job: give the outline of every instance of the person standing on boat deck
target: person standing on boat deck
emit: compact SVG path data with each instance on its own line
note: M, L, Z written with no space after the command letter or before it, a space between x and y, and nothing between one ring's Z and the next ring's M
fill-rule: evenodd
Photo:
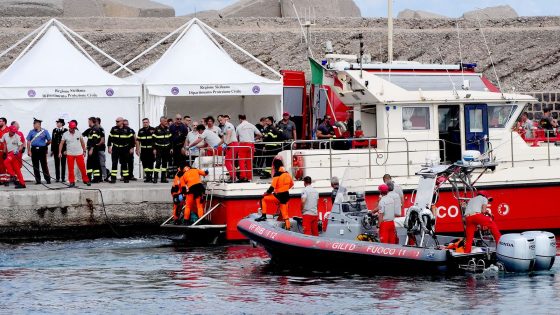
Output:
M331 178L331 186L333 189L331 193L331 198L332 204L334 204L339 188L339 181L338 177L335 176Z
M394 191L400 196L401 200L401 205L404 205L404 193L402 187L394 181L393 182L392 178L390 174L385 174L383 177L383 181L386 185L389 181L392 181L393 183Z
M490 212L487 207L488 203L492 201L492 199L486 191L479 191L477 196L469 200L465 211L466 223L466 230L465 253L470 253L472 249L472 244L474 237L475 229L476 231L478 225L489 228L495 240L496 244L498 244L501 234Z
M321 140L322 139L331 139L336 138L334 129L331 123L331 116L327 114L328 115L325 115L322 122L321 123L317 128L317 138Z
M182 188L182 177L184 173L183 169L179 169L176 173L172 183L171 193L173 204L172 218L175 224L179 223L179 217L181 209L183 205L184 199Z
M265 163L264 167L263 174L260 178L263 179L267 179L271 178L271 169L272 163L276 155L282 150L281 146L278 142L282 140L282 136L280 132L274 126L274 120L272 116L268 116L265 120L266 125L263 132L264 152L265 157L264 159Z
M555 137L555 130L558 126L558 124L556 120L551 116L551 112L550 108L544 108L543 111L543 116L539 123L540 127L545 130L545 136L550 137Z
M282 133L283 140L289 142L298 140L297 139L296 126L294 122L290 120L290 116L291 116L289 112L285 112L284 111L282 120L279 121L276 125L276 127L280 133ZM290 145L286 145L285 144L284 149L288 150Z
M223 141L222 150L226 150L223 154L225 161L224 163L230 177L230 182L235 182L237 179L235 166L233 161L237 158L239 151L239 145L236 130L232 123L228 121L227 115L223 115L220 119L220 123L224 125L223 134Z
M392 181L388 181L386 185L388 186L389 190L388 194L387 195L393 199L394 203L394 213L395 217L401 217L405 215L403 215L402 206L402 200L398 193L394 191L394 182Z
M168 128L168 119L163 115L160 119L160 125L156 127L152 136L153 140L153 153L155 157L155 166L154 170L153 183L157 183L159 173L161 176L161 183L168 183L167 176L167 167L171 157L171 134Z
M304 184L304 188L301 195L302 208L303 228L303 232L307 235L318 236L318 212L317 208L319 199L319 194L317 190L312 186L312 181L311 177L307 176L303 180Z
M150 126L150 122L148 118L144 118L142 121L142 128L138 132L136 143L136 153L140 158L144 172L145 176L144 182L147 183L152 182L154 174L154 166L155 156L153 152L153 134L156 129Z
M387 195L389 191L389 187L385 184L377 186L380 193L380 197L377 208L373 210L373 214L377 213L379 222L379 237L381 243L398 244L398 240L394 223L394 217L395 208L393 198Z
M240 122L236 130L238 135L239 141L239 161L240 177L239 182L248 182L252 180L253 157L255 149L255 139L262 137L261 133L253 124L249 123L246 119L246 115L240 114L238 117Z
M181 178L181 186L182 192L186 197L184 214L184 218L185 222L189 222L191 215L191 210L195 205L197 210L197 215L199 219L204 215L204 208L202 202L202 198L205 192L205 188L202 182L200 176L208 176L208 170L200 170L192 167L187 163L183 170L183 174Z
M215 125L215 121L213 117L211 116L209 116L204 119L205 126L206 124L206 129L213 132L221 138L223 135L222 129L219 127ZM223 117L221 114L219 117Z
M525 139L530 139L534 138L533 131L533 129L535 129L533 122L533 121L528 118L528 114L527 112L523 112L521 116L520 127L519 125L520 129L524 132L524 135Z
M64 129L65 123L64 119L57 119L56 122L57 127L53 129L52 133L51 154L53 156L55 165L55 172L56 182L65 182L66 166L66 148L63 148L63 156L59 158L59 146L62 139L63 134L69 130L65 127Z
M271 185L264 194L261 200L261 205L262 215L254 221L265 221L268 210L279 205L281 214L285 222L285 229L288 230L291 228L288 211L289 191L294 185L293 179L289 173L285 171L282 161L279 159L273 160L273 165L275 172Z
M42 121L34 118L33 125L34 128L29 132L26 139L27 141L27 146L28 154L32 160L33 167L36 184L41 184L41 173L40 169L42 169L43 176L47 184L51 184L49 169L48 170L47 159L48 147L51 143L52 139L48 131L42 128L41 125Z

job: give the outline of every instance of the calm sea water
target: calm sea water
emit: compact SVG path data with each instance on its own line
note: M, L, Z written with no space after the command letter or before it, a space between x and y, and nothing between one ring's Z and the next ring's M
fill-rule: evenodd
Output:
M165 238L152 237L148 238L113 239L31 243L12 245L0 244L0 313L5 314L258 314L362 314L385 313L389 314L412 313L417 314L434 313L487 314L491 313L524 314L560 314L560 265L558 261L550 272L527 275L516 275L488 272L484 274L464 276L367 276L352 274L304 273L277 269L270 265L265 251L246 245L236 245L208 248L196 248L176 247Z

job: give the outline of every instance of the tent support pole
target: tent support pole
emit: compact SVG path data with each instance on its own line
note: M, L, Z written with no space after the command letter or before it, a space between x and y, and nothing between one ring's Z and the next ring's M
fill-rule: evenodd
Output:
M177 33L183 30L183 28L187 28L187 29L192 25L193 21L191 20L179 28L169 34L163 38L135 57L111 73L114 75L119 72L124 68L128 66L152 50ZM160 56L160 58L158 60L162 58Z
M65 28L59 26L62 31L63 31L65 35L70 38L73 43L77 46L88 59L98 66L101 67L93 58L90 54L88 54L82 46L75 40L73 36L71 36Z
M197 19L197 22L200 23L210 31L240 51L245 54L253 60L270 71L274 74L281 78L282 78L282 75L278 72L270 67L260 60L227 38L203 22Z
M132 74L136 74L134 72L115 59L109 55L92 43L83 37L64 25L64 24L57 20L54 20L57 24L64 28L71 34L81 40L95 50L113 62L127 71Z
M51 23L50 21L45 24L42 25L24 37L13 45L8 48L1 53L0 54L0 58L2 57L20 45L28 39L34 35L38 32L44 29L46 24Z
M45 23L45 24L41 30L26 47L18 56L18 57L14 59L14 60L10 66L19 60L33 45L45 32L51 25L53 22L53 20L48 21L50 22Z

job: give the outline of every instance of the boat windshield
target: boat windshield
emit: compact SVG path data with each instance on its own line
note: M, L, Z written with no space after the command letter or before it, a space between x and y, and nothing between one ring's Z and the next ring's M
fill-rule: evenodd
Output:
M339 188L335 200L335 204L338 203L339 204L345 202L353 202L360 198L364 198L365 194L366 186L366 181L365 177L367 173L367 168L361 167L346 167L342 180L340 182Z
M517 109L517 105L493 105L489 104L488 111L488 120L490 128L504 128L511 118Z

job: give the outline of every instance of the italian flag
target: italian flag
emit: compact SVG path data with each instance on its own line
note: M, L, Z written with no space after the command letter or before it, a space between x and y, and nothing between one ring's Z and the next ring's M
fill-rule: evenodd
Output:
M310 57L309 59L312 77L311 83L314 85L327 85L331 86L334 85L334 73L328 70L324 67L317 61Z

